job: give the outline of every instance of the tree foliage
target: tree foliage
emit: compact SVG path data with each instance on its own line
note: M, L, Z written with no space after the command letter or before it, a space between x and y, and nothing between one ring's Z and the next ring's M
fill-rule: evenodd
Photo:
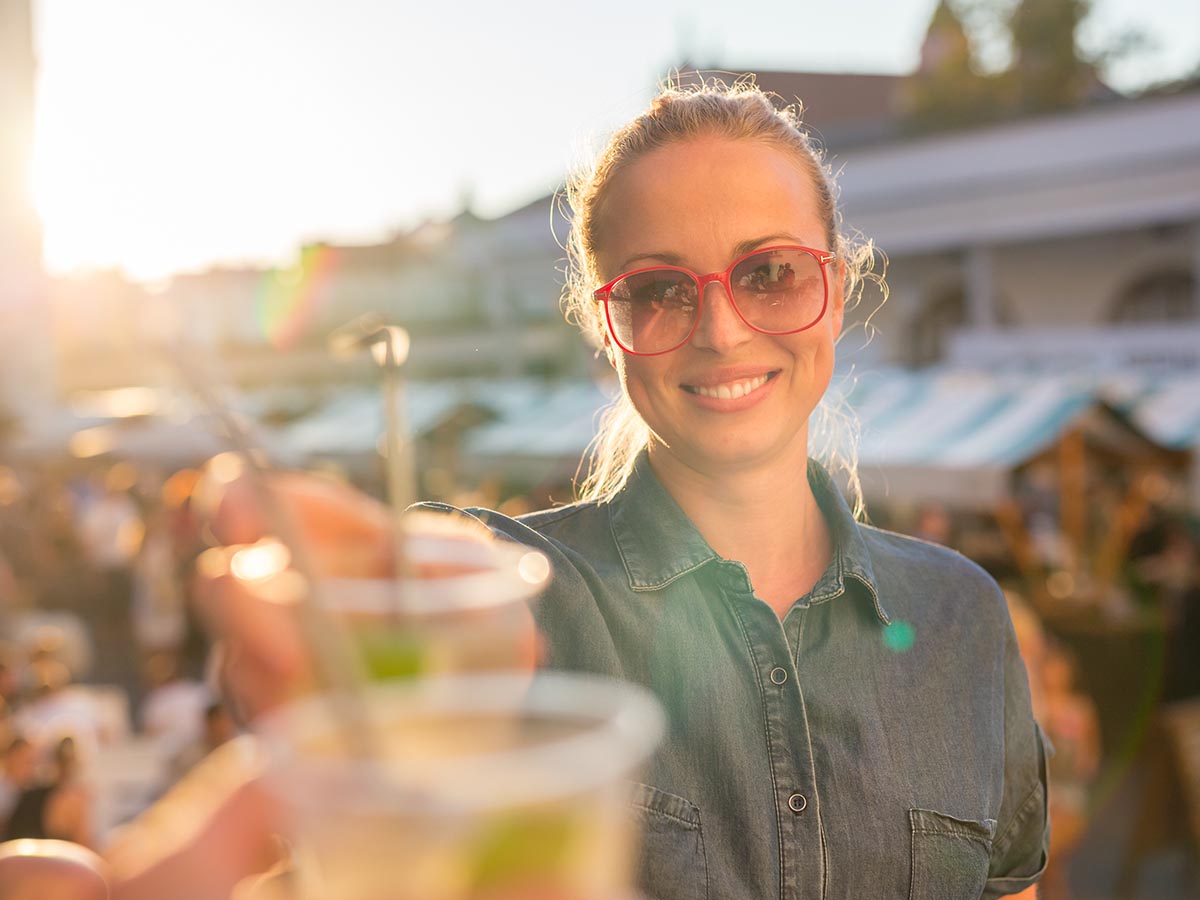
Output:
M1137 35L1117 35L1109 46L1090 56L1081 49L1078 39L1080 27L1090 12L1094 0L941 0L929 24L920 67L908 81L905 107L908 126L918 130L958 127L1026 114L1079 106L1106 89L1098 74L1098 63L1143 47ZM991 71L983 64L980 41L987 39L1006 41L1012 47L1007 66Z

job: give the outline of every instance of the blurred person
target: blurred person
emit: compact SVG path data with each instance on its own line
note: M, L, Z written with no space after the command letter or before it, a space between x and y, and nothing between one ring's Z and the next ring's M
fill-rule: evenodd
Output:
M669 733L642 785L644 836L640 890L658 900L715 897L987 898L1032 891L1047 858L1045 750L1031 710L1027 680L1002 593L982 570L952 551L859 524L824 465L810 459L810 427L830 380L845 308L861 285L871 248L852 248L838 230L835 187L795 108L780 109L752 85L662 91L647 111L622 128L569 192L574 215L568 307L618 372L621 400L600 431L580 503L515 519L481 510L443 512L471 516L549 556L556 577L535 610L552 667L640 681L660 698L670 718ZM271 708L311 681L309 659L287 606L260 602L216 563L205 571L208 612L232 647L241 701L251 710ZM294 475L272 482L320 571L375 576L390 573L390 513L346 489ZM231 877L232 863L261 861L265 830L276 827L278 813L249 779L216 805L174 853L121 877L117 898L149 897L152 882L191 885L178 873ZM251 489L233 483L213 530L229 544L254 543L266 530Z
M212 692L203 682L184 677L179 668L177 655L173 653L154 653L146 660L144 674L147 692L138 713L143 733L159 742L164 756L173 757L201 736L203 711L212 703Z
M946 546L952 546L953 542L954 525L951 515L944 505L937 503L930 503L922 506L918 512L912 535L917 538Z
M8 742L0 759L0 836L6 832L7 823L16 804L22 793L34 784L37 773L37 754L32 744L23 737L17 736Z
M234 739L238 733L237 726L227 706L222 701L212 701L203 709L199 734L189 743L181 748L173 755L170 765L175 780L185 775L202 760L229 741Z
M44 781L30 785L19 794L8 819L3 840L15 840L27 838L64 840L89 848L93 846L91 793L78 776L78 760L76 744L72 738L64 737L54 746L50 777Z
M1068 900L1072 896L1066 874L1073 854L1083 837L1087 826L1091 786L1099 772L1101 757L1100 728L1095 702L1076 687L1077 667L1072 657L1062 648L1051 645L1046 648L1038 673L1041 695L1035 698L1035 710L1055 749L1049 763L1049 811L1051 823L1050 863L1043 878L1042 892L1046 900Z
M77 512L77 526L85 557L93 569L93 581L87 600L86 618L91 628L97 651L94 677L97 681L118 684L136 695L140 686L132 618L132 567L144 535L144 524L137 504L132 495L133 473L126 467L115 465L105 475L95 477Z
M1010 589L1005 589L1005 595L1019 651L1027 673L1031 696L1032 706L1036 717L1041 721L1043 705L1041 700L1043 692L1041 680L1041 672L1046 656L1048 639L1041 621L1023 597Z
M186 640L187 622L185 604L176 555L176 536L167 510L160 507L147 515L145 535L132 566L132 617L134 634L143 653L174 652L179 650Z
M15 709L21 688L20 681L20 669L19 662L20 652L16 646L7 641L0 641L0 710L10 713Z
M75 762L87 768L101 744L107 740L101 712L90 695L73 687L68 668L53 657L42 656L32 660L28 667L27 678L29 683L28 698L21 706L14 717L15 728L42 752L59 744L63 738L71 738Z
M122 477L115 466L107 475L97 477L93 482L90 491L81 499L79 508L76 513L78 530L85 554L94 567L102 572L118 572L126 569L139 548L144 530L139 510Z

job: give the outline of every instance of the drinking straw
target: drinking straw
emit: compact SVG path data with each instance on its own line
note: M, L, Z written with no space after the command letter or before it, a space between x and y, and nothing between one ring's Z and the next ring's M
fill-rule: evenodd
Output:
M393 517L392 536L397 606L402 608L405 579L412 574L404 541L403 517L405 511L415 500L415 475L410 450L412 443L408 428L401 369L408 356L410 341L407 331L399 326L385 324L377 315L367 314L336 330L330 337L329 348L341 356L367 347L384 371L385 445L385 469L389 507Z
M380 742L368 715L364 695L365 673L342 623L326 612L328 608L321 600L319 583L299 534L269 485L270 463L253 447L248 430L220 399L181 346L166 351L169 362L198 400L220 424L230 445L246 466L256 498L266 517L269 529L290 553L292 565L302 578L303 585L296 602L302 634L311 652L318 675L329 690L323 692L344 741L352 753L365 760L381 760Z

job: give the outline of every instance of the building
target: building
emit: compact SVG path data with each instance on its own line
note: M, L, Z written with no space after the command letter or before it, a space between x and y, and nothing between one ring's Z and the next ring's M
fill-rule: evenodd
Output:
M1068 112L923 137L905 138L839 152L846 224L870 237L888 258L889 300L877 310L868 296L859 316L872 315L874 340L860 351L847 341L848 356L872 364L1037 367L1048 369L1200 369L1200 90L1103 103Z
M52 341L46 283L41 260L41 229L33 208L30 172L34 127L35 65L31 0L0 0L0 195L0 404L9 416L33 411L48 400L52 375L51 356Z

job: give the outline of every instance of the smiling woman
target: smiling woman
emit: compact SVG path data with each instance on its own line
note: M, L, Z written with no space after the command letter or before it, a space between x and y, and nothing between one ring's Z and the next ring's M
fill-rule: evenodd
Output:
M914 900L991 897L1028 889L1044 866L1046 841L1044 754L1002 594L986 574L956 553L858 524L822 463L810 458L848 302L856 301L873 256L869 245L853 247L840 232L835 184L794 109L778 107L751 83L663 91L645 112L616 133L595 164L573 183L568 310L614 366L624 390L595 445L581 503L512 520L474 509L492 528L541 548L554 564L557 579L538 611L552 666L604 673L643 682L663 701L671 718L670 736L644 786L643 889L660 900L720 897L908 896Z
M623 485L641 451L654 445L672 446L669 436L655 433L629 388L625 356L660 355L690 342L701 347L731 312L750 330L780 336L779 347L801 341L802 331L837 339L846 307L858 303L865 283L872 282L887 296L882 276L874 272L875 252L870 242L855 243L840 232L832 177L795 111L778 112L753 88L745 84L728 94L749 101L722 109L716 92L696 92L685 105L659 98L655 115L642 117L620 131L590 169L582 170L570 184L568 199L576 215L568 249L572 259L564 305L592 343L604 347L627 388L607 413L592 450L582 498L605 500ZM838 425L845 415L829 401L818 405L830 378L808 380L814 402L787 409L806 424L795 436L807 451L807 420L815 410L823 462L849 484L860 509L853 441ZM696 385L682 380L676 389L721 403L764 394L784 369L764 369L762 361L743 369L725 359L722 372L698 374ZM668 289L673 282L695 304L658 312L654 331L639 329L638 346L632 346L634 305L626 294ZM729 267L702 279L685 267L698 264L668 246L681 225L698 228L718 222L725 235L712 234L709 266ZM770 301L761 289L773 265L776 276ZM710 308L709 324L697 335L705 295ZM630 358L635 374L655 364ZM612 209L621 209L622 222L609 222ZM784 307L780 287L786 287L790 302ZM832 361L832 347L819 364ZM777 402L788 403L786 388ZM792 212L804 210L799 224ZM714 290L722 285L725 301Z

